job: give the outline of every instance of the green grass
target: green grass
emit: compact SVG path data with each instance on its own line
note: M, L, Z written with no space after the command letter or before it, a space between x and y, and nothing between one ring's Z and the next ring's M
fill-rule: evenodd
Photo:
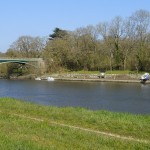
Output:
M73 74L98 74L100 72L98 71L88 71L83 70L79 71L71 71L66 73Z
M139 72L135 71L123 70L115 70L111 71L106 71L106 74L121 74L119 75L126 74L143 74L147 71L137 71ZM149 73L149 72L148 71L148 73Z
M114 70L112 71L108 71L105 73L110 74L129 74L133 73L133 71L125 70ZM134 71L134 73L135 73L135 72Z
M135 71L123 70L114 70L112 71L106 71L106 74L126 74L135 73ZM80 71L76 71L70 72L68 73L75 74L98 74L101 72L99 71L86 71L82 70Z
M57 150L88 150L86 149L93 150L117 150L146 150L150 149L150 143L149 139L150 135L150 115L133 115L125 113L114 113L106 111L94 111L88 110L81 108L73 108L71 107L61 108L46 106L42 106L21 101L9 98L0 98L0 149L5 150L47 150L52 149ZM83 131L85 130L69 127L72 126L99 131L116 134L127 137L131 137L135 139L145 140L148 141L147 143L130 140L126 140L113 137L107 136L89 131ZM43 119L43 121L38 121L31 118ZM51 123L56 122L57 124ZM66 126L61 125L65 124Z
M109 70L104 73L109 74L119 74L117 75L121 74L119 75L128 74L141 74L146 73L144 71L142 72L133 71L127 70L111 70L113 71ZM74 71L66 72L64 73L71 74L98 74L101 72L99 71L86 71L82 70L80 71Z

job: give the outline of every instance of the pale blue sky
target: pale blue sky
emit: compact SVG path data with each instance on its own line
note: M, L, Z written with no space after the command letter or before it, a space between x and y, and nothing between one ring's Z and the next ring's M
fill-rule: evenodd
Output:
M125 18L130 16L136 11L142 9L150 11L150 0L0 0L0 52L6 52L10 45L15 41L21 36L25 35L45 37L52 33L55 27L58 27L62 29L74 31L76 29L80 27L84 27L88 25L96 25L101 22L107 21L111 21L114 17L119 16Z

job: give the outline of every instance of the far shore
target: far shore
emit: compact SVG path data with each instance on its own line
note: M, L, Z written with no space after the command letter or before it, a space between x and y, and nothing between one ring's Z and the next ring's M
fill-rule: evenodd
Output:
M149 80L145 82L141 82L140 77L142 76L139 74L107 74L103 77L102 77L98 74L76 74L70 73L72 74L66 73L59 73L57 74L47 74L36 76L38 75L33 74L21 76L18 76L10 77L10 79L19 80L23 80L27 79L31 80L35 80L36 77L38 77L42 80L47 80L48 77L52 77L56 80L67 81L80 81L97 82L110 82L127 83L143 83L150 84L150 80Z
M120 75L114 74L107 74L103 77L101 77L97 74L52 74L50 75L44 75L40 77L42 80L46 80L48 76L52 77L56 80L69 81L84 81L101 82L112 82L129 83L141 83L140 76L142 75L124 74ZM145 83L148 84L146 83L150 84L150 81L146 81Z

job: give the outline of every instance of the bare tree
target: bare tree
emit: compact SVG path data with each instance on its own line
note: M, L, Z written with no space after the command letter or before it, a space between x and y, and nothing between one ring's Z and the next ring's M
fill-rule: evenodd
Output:
M122 42L125 38L125 32L124 21L121 17L117 16L119 17L115 17L112 21L110 25L109 34L110 37L112 42L113 42L112 44L114 60L115 61L116 69L120 69L120 66L122 69L122 63L123 59L121 44Z
M45 41L41 38L37 37L26 36L22 36L18 38L18 40L13 43L10 47L10 49L19 53L20 55L20 57L29 57L27 58L36 57L40 57L41 55L41 53L45 45Z
M150 13L147 11L143 10L139 10L132 14L132 17L131 15L130 19L132 22L133 29L132 30L134 31L135 47L135 55L137 59L137 66L139 70L144 70L145 62L147 62L148 58L147 56L149 44L147 40L148 38L148 34L150 31Z
M100 43L99 47L100 51L99 52L103 57L103 59L101 61L105 58L106 58L107 61L105 63L107 64L105 64L106 66L109 65L109 69L112 70L113 66L114 52L113 46L113 42L112 37L111 37L109 32L110 30L110 24L107 22L102 22L104 23L100 23L96 26L99 34L98 36L99 38L99 43ZM100 63L104 64L102 62Z

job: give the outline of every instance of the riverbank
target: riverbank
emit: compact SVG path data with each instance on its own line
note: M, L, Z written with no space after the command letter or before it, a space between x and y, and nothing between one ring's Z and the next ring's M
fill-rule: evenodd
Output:
M102 79L99 74L52 74L50 75L44 75L40 77L42 80L46 80L47 77L50 76L54 78L55 80L72 81L84 81L101 82L112 82L129 83L141 83L140 77L142 76L139 74L105 74L105 75ZM150 81L146 81L146 84L150 84Z
M69 107L61 108L46 106L41 106L9 98L0 98L0 149L9 149L13 150L20 149L34 149L38 150L40 149L44 150L53 149L80 149L84 150L89 149L118 149L124 150L129 149L142 149L140 150L150 149L150 143L149 139L150 135L150 125L149 123L150 119L150 115L133 115L125 113L114 113L106 111L93 111L81 108L75 108Z
M77 73L79 74L75 73L59 73L55 74L46 74L38 76L41 80L47 80L48 77L52 77L56 80L69 81L84 81L101 82L112 82L129 83L141 83L140 76L141 78L141 74L105 74L105 76L103 78L99 75L101 74L87 74ZM11 76L10 79L17 80L35 80L36 77L37 79L37 75L35 74L29 74L31 75L17 76ZM149 84L150 84L150 82L149 80L144 83Z

